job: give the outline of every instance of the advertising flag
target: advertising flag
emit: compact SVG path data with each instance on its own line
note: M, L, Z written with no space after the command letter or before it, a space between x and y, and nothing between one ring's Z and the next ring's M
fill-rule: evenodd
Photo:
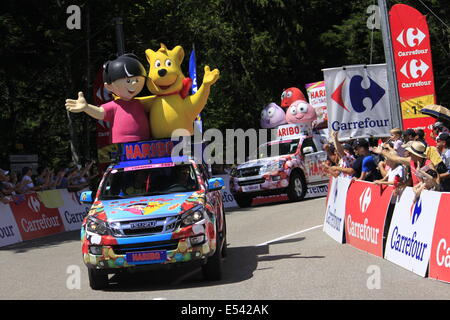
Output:
M392 128L392 124L388 90L386 64L381 64L377 65L359 65L328 69L323 69L325 82L328 119L328 128L339 132L340 139L346 139L390 136L390 131Z
M430 129L428 128L430 124L434 123L434 119L419 112L424 107L431 104L435 104L435 95L431 48L430 42L429 31L425 16L414 8L403 4L397 4L391 7L389 14L389 19L398 90L399 94L404 128L425 128L426 137L429 137ZM435 144L431 140L427 143Z

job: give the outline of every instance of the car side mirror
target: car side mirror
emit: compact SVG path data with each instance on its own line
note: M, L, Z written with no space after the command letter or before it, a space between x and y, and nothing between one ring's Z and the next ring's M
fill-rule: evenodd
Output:
M208 180L208 191L217 191L223 189L225 185L223 178L212 178Z
M80 197L80 201L81 203L85 203L92 204L93 202L92 195L92 191L85 191L81 193Z
M303 149L303 154L306 154L304 155L309 154L314 152L314 151L313 147L309 146L304 148Z

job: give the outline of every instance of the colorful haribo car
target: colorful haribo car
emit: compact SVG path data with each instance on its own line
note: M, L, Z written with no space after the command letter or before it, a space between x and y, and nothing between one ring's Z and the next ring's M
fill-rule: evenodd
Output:
M189 156L169 157L173 144L170 140L158 140L145 142L122 144L121 160L108 167L101 181L94 200L91 191L84 192L80 197L81 202L93 203L82 225L81 234L83 258L88 270L91 289L102 289L108 285L108 275L135 269L152 269L177 265L198 263L201 267L206 280L220 280L222 275L222 258L226 253L226 226L224 206L221 191L225 182L220 178L211 178L206 166L197 163Z

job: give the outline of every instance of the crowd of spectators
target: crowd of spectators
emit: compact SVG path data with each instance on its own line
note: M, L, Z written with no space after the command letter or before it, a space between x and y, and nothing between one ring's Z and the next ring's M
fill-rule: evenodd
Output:
M436 141L436 146L430 146L426 143L424 131L420 129L416 130L410 129L403 131L397 128L391 130L391 137L376 140L372 139L361 139L351 140L344 143L339 142L337 132L331 132L331 142L324 147L329 156L323 167L327 174L334 177L343 176L348 176L355 180L371 181L376 184L393 185L396 193L406 186L412 187L418 198L422 190L430 190L450 192L450 136L449 129L441 122L436 122L433 126L430 138Z
M14 196L33 192L57 189L67 189L70 191L79 191L89 186L90 182L96 175L91 175L91 171L92 165L96 162L92 161L84 167L77 165L72 166L69 168L63 167L59 167L55 169L51 169L47 167L39 167L35 175L30 167L24 167L19 173L7 170L0 169L0 202L5 203L12 201Z

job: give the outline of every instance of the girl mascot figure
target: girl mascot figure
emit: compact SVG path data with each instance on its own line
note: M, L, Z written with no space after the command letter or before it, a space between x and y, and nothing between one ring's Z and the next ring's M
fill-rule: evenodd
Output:
M78 100L67 99L65 105L67 110L75 113L84 112L96 119L110 122L112 129L112 143L121 143L132 142L150 139L150 131L147 111L144 106L135 96L139 94L145 85L146 77L146 71L135 55L131 54L125 54L113 60L106 62L103 66L103 78L105 82L104 87L113 93L119 98L102 105L98 107L87 103L82 92L78 92Z

